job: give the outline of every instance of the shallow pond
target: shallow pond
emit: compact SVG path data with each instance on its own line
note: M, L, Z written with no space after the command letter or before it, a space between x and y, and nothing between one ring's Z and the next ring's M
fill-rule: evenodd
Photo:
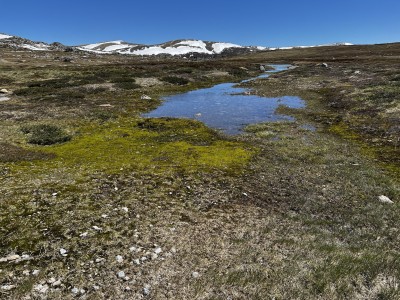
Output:
M196 90L163 98L163 104L149 113L142 115L145 117L164 117L187 118L198 120L213 128L220 130L225 133L232 135L239 134L244 127L249 124L264 122L286 120L293 120L293 117L279 114L275 112L279 105L284 105L293 108L299 108L304 107L304 102L301 98L292 96L287 96L276 98L261 97L253 95L246 95L251 90L244 88L235 87L236 83L225 83L216 85L210 88ZM288 69L291 65L271 65L275 70L265 72L257 78L267 78L270 74ZM246 81L257 79L253 78Z

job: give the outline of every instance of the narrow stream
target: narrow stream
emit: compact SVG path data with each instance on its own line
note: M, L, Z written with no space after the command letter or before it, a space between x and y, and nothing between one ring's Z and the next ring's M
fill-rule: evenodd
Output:
M142 115L145 117L165 117L186 118L198 120L213 128L220 130L226 134L233 135L240 134L242 129L248 124L286 120L293 120L294 118L289 116L278 114L275 112L279 105L284 105L293 108L302 108L305 104L301 98L292 96L287 96L276 98L270 98L253 95L246 95L251 90L244 88L235 87L236 83L222 83L209 88L196 90L163 98L163 104L149 113ZM287 70L291 65L271 65L274 69L254 78L243 81L246 82L260 78L266 78L274 73Z

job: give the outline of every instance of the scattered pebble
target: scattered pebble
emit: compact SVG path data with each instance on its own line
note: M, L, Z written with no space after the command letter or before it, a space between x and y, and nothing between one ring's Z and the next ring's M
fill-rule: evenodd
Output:
M155 254L159 254L162 253L162 249L163 248L159 247L155 249L154 252Z
M116 261L119 263L122 263L123 261L123 257L121 255L117 255L116 257Z
M80 234L80 237L86 237L88 234L88 232L83 232L85 233Z
M102 214L101 217L104 218L108 218L108 215L106 214Z
M11 254L13 255L6 256L8 257L0 258L0 262L4 262L13 261L21 259L21 256L20 256L16 254Z
M156 253L152 253L151 255L151 259L154 260L158 258L158 255Z
M153 99L149 96L144 94L141 96L141 100L150 100Z
M32 275L36 276L39 275L40 271L41 270L33 270Z
M150 294L151 285L147 284L145 284L143 288L143 295L147 296L148 295Z
M117 275L119 278L125 278L125 272L123 271L119 271Z
M136 265L140 265L140 260L138 259L134 259L133 261Z
M384 195L380 195L378 198L381 203L393 204L394 203L391 199Z
M32 288L36 291L42 294L46 293L48 291L49 287L47 284L39 284L37 285L36 285Z
M122 207L121 209L126 212L128 212L130 210L126 207Z
M199 278L200 276L201 275L197 272L193 272L192 275L193 278Z
M138 249L134 246L133 246L128 249L132 252L134 252Z
M92 226L93 229L99 231L100 231L102 230L103 229L97 226Z
M13 289L17 286L13 285L3 285L2 287L1 285L1 290L8 291Z
M52 283L53 288L54 287L57 287L61 285L61 280L58 280Z
M62 248L61 247L60 251L59 251L62 256L66 257L68 254L67 253L68 251L66 249Z
M177 251L175 247L172 247L171 249L171 253L176 253Z
M22 273L23 275L28 276L30 275L30 271L28 270L24 270Z
M56 192L51 194L53 195L51 196L55 197L59 194Z
M78 294L79 293L79 289L75 287L71 289L71 292L74 294Z
M46 281L48 282L46 283L52 284L57 281L56 280L54 277L52 277Z

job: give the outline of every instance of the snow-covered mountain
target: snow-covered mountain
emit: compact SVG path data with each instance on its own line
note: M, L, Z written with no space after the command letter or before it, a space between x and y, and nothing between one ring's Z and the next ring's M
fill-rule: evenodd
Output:
M211 42L199 40L177 40L155 45L147 45L133 44L122 41L114 41L78 46L77 49L96 53L114 53L136 55L168 55L177 56L191 54L200 54L211 55L220 54L234 50L249 51L265 50L265 47L261 47L243 46L231 43Z
M0 47L9 47L15 49L25 49L35 51L65 51L66 49L70 49L70 47L65 46L60 43L55 43L49 44L42 42L36 42L26 39L19 37L0 33Z
M326 46L332 46L353 45L349 43L340 43L325 45L272 48L257 46L245 46L229 43L204 41L200 40L177 40L155 45L151 45L135 44L119 40L92 44L88 44L77 46L66 46L59 43L54 43L50 44L42 42L36 42L23 38L0 33L0 47L10 47L14 49L25 49L33 51L80 51L101 54L113 54L136 55L146 56L157 55L165 55L189 57L193 57L216 55L221 55L225 56L242 54L252 52L268 50L283 50L297 48L306 48Z

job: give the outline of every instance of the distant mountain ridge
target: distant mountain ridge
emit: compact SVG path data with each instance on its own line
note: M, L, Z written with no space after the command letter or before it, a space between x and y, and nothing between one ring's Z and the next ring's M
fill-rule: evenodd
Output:
M50 44L42 42L36 42L23 38L0 33L0 47L10 47L16 49L25 49L33 51L82 51L91 53L104 54L143 55L141 56L161 55L191 57L194 56L211 56L220 55L225 56L242 54L252 52L268 50L283 50L288 49L327 46L353 45L349 43L339 43L327 45L307 46L272 48L257 46L245 46L229 43L187 39L185 40L176 40L154 45L147 45L130 43L121 40L104 42L74 46L67 46L57 42Z

